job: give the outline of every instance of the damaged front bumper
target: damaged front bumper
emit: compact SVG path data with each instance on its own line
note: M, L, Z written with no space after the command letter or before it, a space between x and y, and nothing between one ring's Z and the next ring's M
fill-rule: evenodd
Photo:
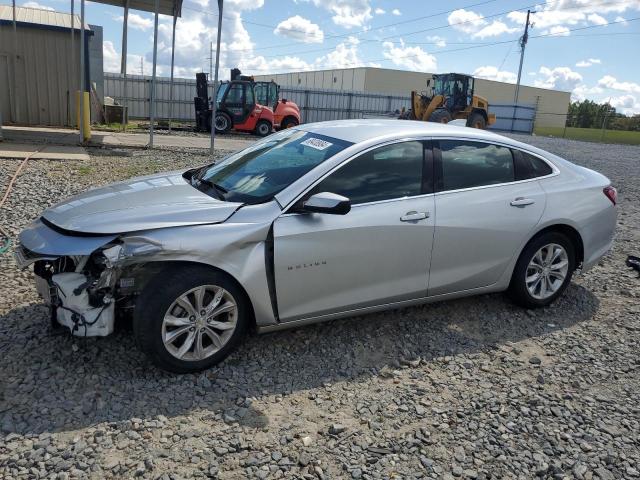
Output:
M14 252L14 257L19 268L24 269L33 264L37 292L51 308L52 318L55 322L68 328L72 334L80 336L106 336L114 331L117 284L120 278L123 267L134 254L137 248L149 253L156 250L154 245L139 245L135 241L130 244L125 244L115 235L90 235L66 234L38 220L21 233L19 245ZM122 279L128 283L130 279Z

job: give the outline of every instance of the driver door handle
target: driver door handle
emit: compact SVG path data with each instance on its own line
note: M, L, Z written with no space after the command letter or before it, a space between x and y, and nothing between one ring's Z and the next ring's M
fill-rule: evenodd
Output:
M425 219L429 217L429 212L423 212L412 211L408 212L404 215L400 217L400 220L404 222L418 221L419 220Z
M536 203L535 202L535 200L528 198L521 197L517 197L512 201L510 203L511 206L518 207L522 207Z

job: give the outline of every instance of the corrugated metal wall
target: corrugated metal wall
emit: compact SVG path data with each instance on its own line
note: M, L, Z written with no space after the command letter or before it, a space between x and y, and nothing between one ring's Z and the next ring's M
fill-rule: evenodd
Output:
M396 111L410 108L410 96L403 96L345 90L300 88L284 86L280 89L281 97L295 102L300 108L303 122L308 123L320 121L355 118L368 118L386 116L394 116ZM129 117L149 119L149 95L152 77L128 75L127 80L127 96L124 98L124 79L120 74L105 73L105 95L112 97L120 102L126 101L129 108ZM490 128L497 130L531 133L536 111L535 105L520 105L516 108L511 104L491 105L491 111L497 115L497 123ZM195 79L174 79L173 119L177 120L194 121L194 98L196 91ZM157 78L158 95L157 114L159 119L169 119L169 87L170 83L168 78ZM209 86L209 95L213 95L213 87Z
M13 85L14 65L13 48L14 42L12 25L0 24L0 60L4 65L1 70L7 70L9 82L0 81L1 97L5 97L8 90L10 99L9 117L3 116L4 123L18 123L32 125L44 125L61 126L69 124L69 120L73 120L74 104L74 93L78 88L79 74L72 73L70 45L70 31L17 26L18 45L17 80ZM75 59L79 59L79 34L76 34L75 51Z
M300 107L304 122L351 118L362 118L366 116L389 114L404 107L408 108L410 101L409 96L398 96L352 91L340 91L328 89L311 89L288 87L281 87L281 97L294 101ZM105 73L105 94L128 106L130 118L149 118L149 99L151 83L151 77L135 75L127 75L126 97L124 93L124 78L121 74ZM195 79L174 79L173 119L193 121L195 116L193 99L196 93ZM170 80L166 78L157 78L157 117L161 119L169 119ZM213 95L213 87L209 85L209 95Z

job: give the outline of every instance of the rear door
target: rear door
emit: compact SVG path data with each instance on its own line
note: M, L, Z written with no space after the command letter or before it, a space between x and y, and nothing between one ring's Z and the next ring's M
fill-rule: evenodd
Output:
M546 197L536 178L518 180L512 150L505 146L485 142L453 140L435 141L434 156L436 179L435 207L436 211L436 225L430 273L429 296L457 292L487 286L497 282L514 256L519 254L519 248L539 222L545 207Z
M432 246L434 197L432 191L433 170L430 147L426 157L423 141L404 141L373 149L346 162L327 176L302 198L321 192L331 192L351 198L352 210L345 215L284 213L274 224L274 269L278 312L282 321L348 311L375 305L426 297L428 282L428 269Z

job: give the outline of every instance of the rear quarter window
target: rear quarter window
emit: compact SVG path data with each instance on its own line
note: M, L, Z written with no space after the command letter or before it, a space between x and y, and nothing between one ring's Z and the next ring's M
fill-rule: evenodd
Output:
M554 171L545 161L538 157L523 151L515 150L513 151L516 170L516 180L521 180L535 178L545 176L550 174Z

